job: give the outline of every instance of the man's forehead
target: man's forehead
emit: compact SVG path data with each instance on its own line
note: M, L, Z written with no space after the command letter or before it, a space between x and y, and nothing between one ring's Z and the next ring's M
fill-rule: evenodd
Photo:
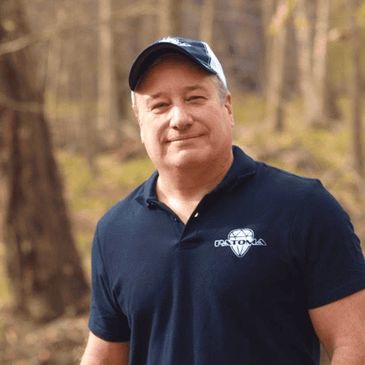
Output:
M183 86L178 90L185 93L199 90L203 91L207 89L206 88L204 85L198 84L193 84L195 85L189 85ZM141 93L141 95L145 95L147 97L145 98L155 99L161 97L162 97L168 93L163 91L162 91L158 91L154 93Z

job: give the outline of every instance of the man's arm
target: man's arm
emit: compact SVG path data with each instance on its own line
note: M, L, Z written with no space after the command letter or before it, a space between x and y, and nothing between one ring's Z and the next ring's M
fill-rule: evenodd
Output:
M101 339L90 332L86 348L83 356L80 365L128 365L129 346L129 342L109 342Z
M320 340L328 353L331 360L331 365L365 365L365 290L356 293L334 302L311 310L309 312L314 328Z

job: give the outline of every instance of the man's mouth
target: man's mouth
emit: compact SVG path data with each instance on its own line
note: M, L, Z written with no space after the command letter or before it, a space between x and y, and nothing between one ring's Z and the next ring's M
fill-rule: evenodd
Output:
M198 135L193 135L179 136L168 138L167 141L169 143L174 142L185 141L194 139L198 138L202 136L202 134L196 134Z

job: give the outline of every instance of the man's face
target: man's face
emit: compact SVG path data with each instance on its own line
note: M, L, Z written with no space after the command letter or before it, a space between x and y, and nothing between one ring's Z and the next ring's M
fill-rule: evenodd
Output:
M137 116L140 126L141 139L144 144L148 154L157 169L170 168L192 168L204 164L215 165L227 161L231 154L233 120L230 93L222 101L219 96L217 84L215 77L203 71L196 65L182 57L172 57L161 60L149 70L137 88L136 95Z

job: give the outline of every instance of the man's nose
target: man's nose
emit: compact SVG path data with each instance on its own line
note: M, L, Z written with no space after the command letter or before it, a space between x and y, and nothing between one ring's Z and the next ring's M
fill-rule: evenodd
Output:
M184 129L188 127L192 124L192 117L184 105L176 105L171 108L170 113L170 125L172 128L179 129Z

